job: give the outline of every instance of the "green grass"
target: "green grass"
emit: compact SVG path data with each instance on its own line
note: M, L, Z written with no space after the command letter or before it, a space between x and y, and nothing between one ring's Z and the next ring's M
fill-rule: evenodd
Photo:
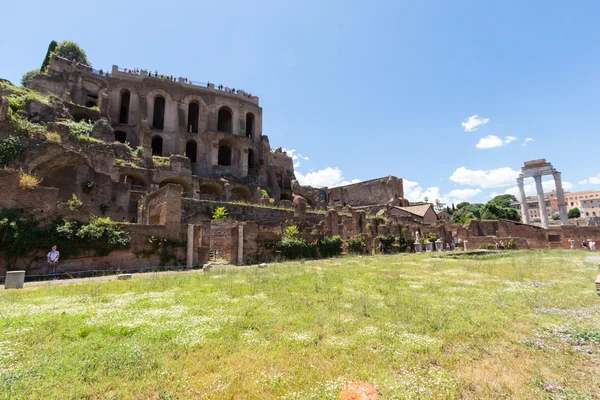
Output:
M8 399L182 399L199 398L222 399L335 399L346 382L360 378L378 386L384 398L487 399L513 398L588 399L600 397L600 308L593 284L598 267L583 262L584 252L533 251L450 259L418 255L359 257L271 265L265 269L227 270L109 282L35 287L0 293L0 395Z

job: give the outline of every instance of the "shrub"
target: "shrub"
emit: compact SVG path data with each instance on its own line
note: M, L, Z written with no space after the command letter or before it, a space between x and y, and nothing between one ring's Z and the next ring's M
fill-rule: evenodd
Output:
M152 160L154 165L159 166L169 166L170 164L170 159L169 157L153 156L152 155Z
M261 198L264 199L269 199L270 197L268 193L265 189L262 189L261 192Z
M350 239L347 241L349 251L354 253L361 254L364 250L366 246L365 240L364 237L360 236L355 236Z
M338 235L331 237L326 237L321 239L317 241L318 247L322 257L331 257L338 256L342 253L343 249L343 242L342 238Z
M48 140L53 141L59 143L61 143L61 137L58 133L54 132L49 132L45 134L45 135Z
M285 238L292 239L292 238L296 238L299 232L298 229L299 228L295 225L291 225L293 226L288 226L285 230Z
M288 259L315 258L316 254L316 243L310 243L305 240L301 238L290 238L284 237L280 242L276 242L275 246L276 250L282 251L282 256Z
M579 218L581 215L581 211L579 210L580 209L576 207L571 209L568 212L568 218L570 219L575 218Z
M22 150L22 149L19 137L9 136L9 137L0 141L0 165L4 166L9 164L16 160L19 156Z
M37 177L26 173L21 169L20 168L19 175L19 187L23 189L33 189L38 186L41 181L42 180Z
M381 235L376 238L383 244L384 250L385 253L389 253L391 249L392 244L396 241L396 237L392 235Z
M136 149L136 154L137 158L143 159L144 151L143 147L142 146L138 146Z
M0 214L0 251L5 257L9 268L18 259L42 250L46 251L54 244L58 245L62 260L88 252L96 256L105 256L115 249L127 248L130 243L129 233L119 228L116 223L107 218L92 218L88 224L82 224L78 222L59 219L43 225L21 209L5 209Z
M10 112L14 115L19 113L23 109L25 105L25 101L24 97L9 97L8 102Z
M73 193L71 199L65 202L67 206L71 211L76 212L83 211L84 207L83 202L79 199L75 193Z
M212 214L212 219L215 220L223 220L227 219L228 215L228 212L225 207L219 207L215 209Z
M53 53L67 59L72 61L79 62L86 65L90 65L85 52L77 43L70 41L64 41L60 43L56 47Z
M68 120L63 122L68 128L69 132L69 138L76 139L87 138L93 127L93 123L89 121L81 120L83 121L77 122L72 120Z
M24 74L21 79L21 85L24 87L28 87L33 77L40 74L41 73L40 69L35 69L30 71L29 71Z
M47 130L46 126L33 123L17 114L11 114L10 118L13 130L17 133L24 136L31 138L38 136L44 136L47 134Z

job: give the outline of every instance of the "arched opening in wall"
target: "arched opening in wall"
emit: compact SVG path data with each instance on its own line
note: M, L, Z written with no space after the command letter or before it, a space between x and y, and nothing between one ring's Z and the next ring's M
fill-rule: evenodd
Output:
M142 175L138 175L130 173L125 173L127 174L121 174L120 177L120 182L126 183L130 183L133 187L144 187L146 188L150 186L150 184L148 180L144 177Z
M179 177L171 177L165 179L159 183L159 188L161 188L166 185L169 184L177 184L181 186L183 192L189 193L191 188L190 184L184 179Z
M163 139L159 136L156 136L152 138L151 146L152 150L152 155L155 156L162 156Z
M122 131L115 131L114 133L115 137L115 141L122 142L120 143L125 143L126 141L126 133Z
M232 192L231 192L233 196L239 199L247 200L251 199L252 196L250 191L247 187L239 186L234 188L233 187Z
M218 195L218 196L222 195L223 191L221 187L221 186L216 183L204 183L199 186L199 193L201 194Z
M232 133L232 129L233 125L232 120L232 113L230 109L226 107L221 107L218 112L218 122L217 131L223 132Z
M249 169L254 167L254 151L251 149L249 149L248 152L248 167Z
M287 193L281 193L280 196L280 200L287 200L292 201L293 199L291 195Z
M225 144L221 144L219 147L218 154L218 165L225 166L231 166L232 162L232 150L230 146Z
M188 141L186 144L186 149L185 153L186 157L188 157L192 163L195 163L197 158L197 143L194 141Z
M199 106L199 104L195 102L193 102L189 104L188 109L188 119L187 128L188 132L194 133L198 133Z
M121 94L121 99L119 117L119 123L124 124L128 124L129 111L130 97L130 91L125 89Z
M164 97L160 96L156 96L154 100L153 125L152 126L156 129L160 130L164 129L164 122L165 106L166 102Z
M255 119L253 114L251 113L247 113L246 116L246 136L250 138L252 138L254 134L254 121Z
M96 102L89 100L88 102L87 100L86 107L91 108L97 106Z

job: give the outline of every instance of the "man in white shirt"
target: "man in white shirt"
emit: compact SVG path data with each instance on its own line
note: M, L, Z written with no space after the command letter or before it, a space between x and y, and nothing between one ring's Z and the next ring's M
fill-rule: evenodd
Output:
M48 264L51 269L51 274L53 278L55 276L56 268L60 253L57 251L57 247L55 244L53 247L52 245L52 249L47 255L47 262Z

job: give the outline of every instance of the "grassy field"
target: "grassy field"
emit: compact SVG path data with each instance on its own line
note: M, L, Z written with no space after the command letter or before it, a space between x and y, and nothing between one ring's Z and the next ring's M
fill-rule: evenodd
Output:
M334 399L346 383L359 378L378 386L384 399L406 398L467 399L522 398L600 399L600 302L593 287L598 266L583 262L586 252L532 251L460 258L437 258L427 255L356 257L273 265L265 269L230 270L120 281L37 287L0 293L0 396L9 399L191 399Z

